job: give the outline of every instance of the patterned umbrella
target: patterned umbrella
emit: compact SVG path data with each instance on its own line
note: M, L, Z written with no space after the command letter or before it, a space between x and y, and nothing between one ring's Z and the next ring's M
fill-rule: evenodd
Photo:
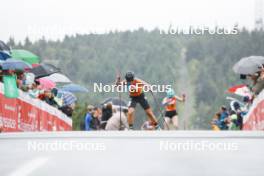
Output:
M69 92L65 91L63 91L59 90L58 93L58 95L57 96L61 98L63 101L63 106L71 105L72 104L76 102L77 100L76 96L73 94Z

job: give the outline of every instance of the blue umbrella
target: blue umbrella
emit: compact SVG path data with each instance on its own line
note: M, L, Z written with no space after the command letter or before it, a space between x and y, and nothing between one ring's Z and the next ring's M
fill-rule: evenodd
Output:
M71 105L72 104L76 102L77 100L76 96L74 95L70 92L63 91L59 90L58 95L58 97L61 97L63 101L63 106Z
M0 51L0 60L7 60L8 58L12 58L11 57L8 53L4 51Z
M86 88L76 84L67 84L69 85L64 85L61 89L61 90L70 92L75 93L81 93L82 92L87 93L88 92L88 88L87 90Z
M7 59L6 61L0 62L0 64L2 68L2 70L23 70L28 68L32 68L33 67L29 64L23 61L16 59L10 58L12 59Z

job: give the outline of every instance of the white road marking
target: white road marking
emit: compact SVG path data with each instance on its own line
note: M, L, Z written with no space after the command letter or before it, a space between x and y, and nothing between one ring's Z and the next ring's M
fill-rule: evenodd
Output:
M27 176L35 170L44 165L48 160L48 158L46 157L39 157L37 158L36 158L27 162L11 173L9 176Z

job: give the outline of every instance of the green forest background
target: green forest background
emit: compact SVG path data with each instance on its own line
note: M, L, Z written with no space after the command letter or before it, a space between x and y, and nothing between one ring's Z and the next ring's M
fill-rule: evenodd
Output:
M43 38L32 43L27 37L24 42L17 42L11 37L7 43L13 48L23 48L33 52L41 57L42 62L47 63L51 63L61 68L62 72L68 76L73 81L86 87L91 91L87 94L80 94L77 107L73 117L74 129L78 130L80 121L84 118L85 112L85 108L87 104L99 105L105 98L117 96L117 93L93 93L93 83L112 84L115 80L119 67L123 77L127 70L131 70L135 72L136 76L152 84L171 84L175 89L177 94L187 93L187 100L184 104L179 104L179 110L181 129L209 129L211 118L221 105L226 103L225 97L228 96L225 92L228 87L241 83L239 76L234 74L232 70L233 65L242 57L253 55L264 55L264 31L249 31L245 29L240 30L237 35L213 35L209 34L201 35L188 35L180 34L176 35L168 34L160 34L160 30L147 31L142 28L134 31L116 32L112 32L105 34L94 34L67 36L62 40L50 41ZM143 111L138 107L138 111L136 115L136 125L139 126L146 118ZM146 94L157 117L159 114L158 108L150 94ZM164 93L156 93L155 95L160 103L165 95ZM122 94L123 99L128 100L128 95Z

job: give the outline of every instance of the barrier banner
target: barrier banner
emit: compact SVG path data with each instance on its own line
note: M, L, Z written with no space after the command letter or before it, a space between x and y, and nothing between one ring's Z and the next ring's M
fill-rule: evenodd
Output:
M0 127L2 130L2 132L8 132L31 131L68 131L72 130L72 120L59 110L38 99L34 99L29 96L25 93L19 90L19 97L10 99L5 97L3 91L3 85L4 84L0 83Z
M244 119L243 130L264 130L264 91L262 91L255 99L247 115Z

